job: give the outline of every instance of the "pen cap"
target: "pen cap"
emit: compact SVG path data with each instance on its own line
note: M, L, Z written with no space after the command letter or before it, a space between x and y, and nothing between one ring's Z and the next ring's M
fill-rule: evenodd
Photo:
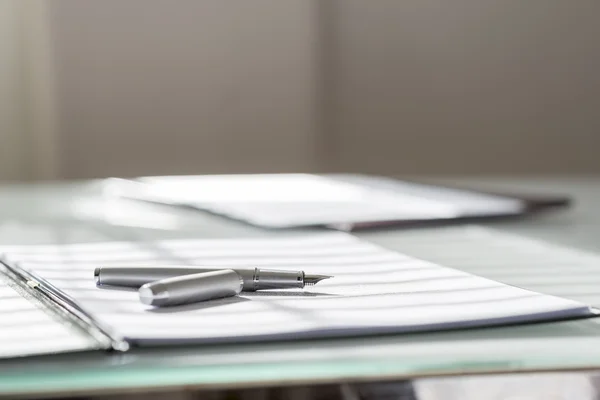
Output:
M141 303L156 306L169 306L186 304L220 298L234 296L241 292L243 284L243 280L238 273L232 270L221 270L187 275L165 279L145 284L138 291Z

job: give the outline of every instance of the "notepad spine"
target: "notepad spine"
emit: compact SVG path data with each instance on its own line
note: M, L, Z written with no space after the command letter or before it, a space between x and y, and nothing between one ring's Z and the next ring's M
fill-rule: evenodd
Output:
M11 262L4 257L0 256L0 262L6 269L9 275L17 282L27 290L33 290L41 296L54 312L60 314L60 316L68 318L107 349L122 352L127 351L130 346L128 341L124 338L112 332L92 316L73 299L68 295L41 277L19 266L18 263Z

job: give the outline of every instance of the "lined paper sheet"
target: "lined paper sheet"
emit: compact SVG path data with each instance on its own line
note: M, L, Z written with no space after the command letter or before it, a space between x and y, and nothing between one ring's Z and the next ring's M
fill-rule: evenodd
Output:
M43 305L20 288L6 276L2 275L2 271L0 268L0 358L7 358L33 355L97 349L99 345L93 339L52 313Z
M442 264L509 284L548 294L567 298L600 307L600 254L501 231L477 226L462 226L404 231L399 235L395 235L389 238L401 251Z
M418 220L441 219L481 215L501 215L518 213L524 209L524 203L520 200L465 191L417 184L372 176L369 181L377 186L346 182L323 176L307 174L247 174L243 175L226 175L147 177L136 181L114 180L112 192L118 195L171 204L181 204L209 211L260 226L275 228L302 226L402 220Z
M15 247L6 249L9 260L42 276L74 298L95 317L123 336L140 343L242 341L356 335L443 329L550 320L591 315L589 307L581 303L528 291L386 250L343 233L325 233L309 236L281 236L255 239L216 239L105 243L54 246ZM93 269L98 266L141 264L153 264L239 266L299 270L309 273L335 275L330 279L304 290L266 291L186 306L158 309L140 304L136 291L96 288L93 278Z

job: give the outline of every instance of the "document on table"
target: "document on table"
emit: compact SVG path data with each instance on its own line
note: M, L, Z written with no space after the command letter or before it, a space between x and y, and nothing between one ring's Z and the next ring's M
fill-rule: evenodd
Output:
M348 180L309 174L247 174L243 175L225 175L146 177L133 180L114 179L107 186L109 193L120 196L174 205L183 205L207 211L262 227L281 228L316 225L351 226L367 223L371 224L408 221L443 220L458 218L515 215L525 211L526 203L519 199L384 178L364 176L360 179Z
M595 312L586 304L525 290L383 249L344 233L332 232L309 235L289 234L257 238L169 240L150 242L119 242L49 246L23 246L4 249L5 259L44 278L70 296L113 333L139 345L255 341L396 333L490 326L591 316ZM136 291L96 287L92 276L95 266L140 265L190 265L226 267L237 266L298 270L309 273L335 276L306 290L264 291L190 305L157 309L140 303Z

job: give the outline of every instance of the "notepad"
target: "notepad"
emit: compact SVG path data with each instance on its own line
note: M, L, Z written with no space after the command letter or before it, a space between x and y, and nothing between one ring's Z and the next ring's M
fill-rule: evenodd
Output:
M244 175L225 175L146 177L133 180L111 180L107 191L115 195L173 205L182 205L211 212L262 227L281 228L320 225L340 227L347 229L365 224L416 221L447 220L459 218L516 215L526 211L527 203L520 199L395 180L386 178L352 175L335 177L306 174L248 174Z
M387 250L342 232L328 232L311 235L281 235L258 238L169 240L152 242L120 242L50 246L11 247L5 250L5 260L42 277L71 297L114 335L141 346L182 343L207 343L284 340L416 332L546 321L590 316L595 314L586 304L525 290ZM93 271L96 266L135 265L164 264L230 267L254 266L279 269L303 270L307 273L324 274L335 276L306 290L276 290L242 294L236 297L177 307L157 309L140 303L136 291L101 288L95 287Z

